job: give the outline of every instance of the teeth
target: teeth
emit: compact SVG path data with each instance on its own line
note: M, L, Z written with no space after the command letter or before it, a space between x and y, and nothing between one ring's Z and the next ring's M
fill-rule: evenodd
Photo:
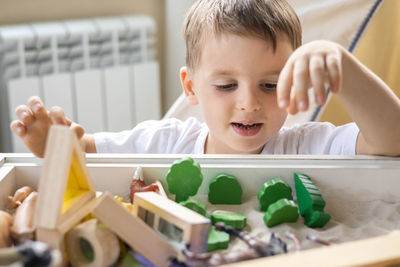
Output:
M246 125L238 123L234 123L235 126L236 124L236 126L241 128L248 129L252 128L257 127L258 124L257 123L249 125Z

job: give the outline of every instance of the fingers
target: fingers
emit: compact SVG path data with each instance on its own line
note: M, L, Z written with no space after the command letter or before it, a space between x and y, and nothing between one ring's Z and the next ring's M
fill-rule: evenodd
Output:
M51 108L49 112L49 116L52 123L52 124L59 125L68 125L64 110L61 107L55 106Z
M319 105L321 105L325 103L326 96L325 81L325 60L323 56L321 55L316 55L310 59L309 67L310 69L310 77L315 96L315 102Z
M41 120L47 119L48 115L48 113L43 103L39 97L35 96L32 97L28 99L28 106L36 119Z
M10 130L11 128L12 132L16 134L17 136L22 137L26 134L27 130L25 126L21 121L15 120L13 121L12 121L10 125Z
M280 73L277 85L277 96L278 106L283 109L284 108L288 107L290 102L290 95L292 86L293 78L293 64L289 59L288 61Z
M29 108L25 105L21 105L17 107L15 112L17 116L17 117L23 124L27 125L33 122L35 119L34 115L30 108Z
M340 47L334 43L323 41L314 41L301 47L293 53L282 70L278 81L277 96L278 106L287 110L291 114L295 114L299 111L305 111L309 108L308 89L314 88L315 103L322 106L326 101L326 88L325 81L329 82L330 89L334 93L338 93L342 85L342 73L341 54Z
M297 110L304 111L308 109L308 87L310 78L309 77L309 73L308 58L304 57L299 59L295 61L293 73L294 71L293 78L293 91L297 106Z
M50 109L49 114L52 124L59 125L63 125L71 127L75 132L78 138L78 139L82 138L85 132L83 127L80 125L73 122L65 116L65 112L64 111L61 107L55 106Z
M81 125L74 123L72 123L70 127L74 130L79 140L80 139L83 137L83 136L85 132L83 127Z
M340 92L339 91L341 87L341 79L342 75L340 65L341 67L341 59L335 54L328 54L326 57L326 67L329 77L330 86L330 90L334 93Z

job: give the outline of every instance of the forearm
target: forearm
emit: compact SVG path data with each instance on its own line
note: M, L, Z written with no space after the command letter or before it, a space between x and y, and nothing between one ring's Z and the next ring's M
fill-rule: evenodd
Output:
M85 134L82 138L81 140L83 148L86 153L97 153L96 147L95 144L94 136L90 134Z
M357 124L360 130L359 139L357 143L357 154L376 154L381 155L396 156L400 155L400 100L382 80L364 66L349 53L343 50L342 67L343 65L343 85L342 89L337 95L351 117Z

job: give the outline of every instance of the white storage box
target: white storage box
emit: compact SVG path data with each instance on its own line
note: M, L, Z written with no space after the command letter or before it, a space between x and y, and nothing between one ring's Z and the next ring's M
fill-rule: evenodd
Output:
M295 195L293 172L308 174L320 191L326 202L325 212L331 214L332 220L322 229L312 229L305 226L301 217L296 224L285 224L269 229L264 225L266 231L272 231L283 237L284 231L289 230L297 234L303 242L305 233L311 233L325 237L335 235L330 241L337 245L306 250L299 253L293 253L238 263L242 265L255 265L264 266L268 263L284 266L346 266L381 266L387 264L400 264L400 232L395 230L400 230L400 159L378 157L274 156L248 155L244 156L232 155L191 155L193 159L200 164L203 176L203 181L196 197L205 203L209 181L221 173L235 175L242 188L244 206L221 207L232 210L237 208L247 216L253 213L253 218L248 220L248 225L245 230L250 231L263 225L263 221L251 224L263 216L254 203L249 202L256 197L264 182L274 178L281 178L291 186ZM87 156L87 165L91 174L97 191L107 191L113 194L127 198L132 175L138 166L142 167L146 184L159 179L167 192L166 175L173 161L181 158L186 155L143 155L97 154ZM12 194L20 187L27 185L37 188L43 161L28 154L0 154L0 209L5 210L7 203L7 196ZM207 203L208 208L215 209L219 208ZM285 239L291 249L290 240ZM338 229L345 229L341 234ZM355 239L363 241L350 242ZM379 218L380 213L385 217ZM309 241L308 246L313 247ZM387 211L382 213L382 209Z

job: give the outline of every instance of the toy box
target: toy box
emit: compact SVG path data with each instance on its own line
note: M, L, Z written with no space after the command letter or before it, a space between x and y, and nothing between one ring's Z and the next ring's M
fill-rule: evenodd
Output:
M285 266L379 266L400 264L400 159L394 158L372 157L295 156L235 155L190 155L200 166L204 178L197 195L202 202L207 201L208 185L210 180L222 173L235 176L243 189L243 201L247 206L238 205L213 207L208 202L207 206L216 209L239 209L246 214L257 212L257 206L248 201L255 197L265 181L277 177L285 181L294 189L293 172L305 173L312 178L327 202L325 210L331 214L332 220L323 229L308 229L301 220L288 228L284 225L268 229L264 224L265 230L281 233L289 229L293 232L299 231L299 236L302 241L306 232L311 232L329 239L334 245L327 247L310 246L307 250L247 261L237 262L238 266L266 266L267 264ZM87 155L87 166L92 177L96 191L108 192L126 198L129 194L129 186L132 175L137 167L142 167L146 184L160 179L168 194L168 188L165 178L172 163L186 155L144 155L99 154L95 155ZM0 210L6 209L8 195L12 195L18 187L28 185L37 189L43 161L28 154L0 154ZM251 232L254 228L250 220L246 230ZM342 233L332 233L341 228ZM357 204L350 207L354 200ZM153 253L157 253L156 247Z

